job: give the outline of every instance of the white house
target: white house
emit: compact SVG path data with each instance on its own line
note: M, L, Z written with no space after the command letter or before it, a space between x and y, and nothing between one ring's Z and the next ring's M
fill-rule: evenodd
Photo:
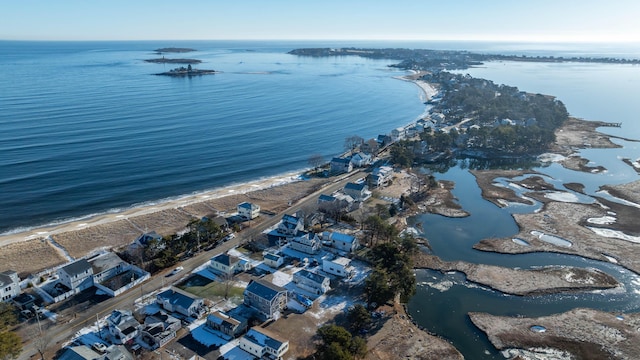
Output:
M60 282L67 287L76 293L78 293L93 286L93 269L90 263L85 259L80 259L58 269L57 272Z
M114 339L116 344L124 344L132 340L137 336L138 336L141 325L132 315L131 311L119 310L113 310L107 319L108 330Z
M237 209L238 215L246 219L251 220L256 218L259 217L261 209L259 205L257 204L246 202L244 202L238 205L237 204Z
M156 298L157 303L169 312L175 312L187 316L198 318L203 315L205 311L203 299L177 288L173 287L158 294Z
M295 236L299 232L304 230L304 224L302 219L292 215L285 214L282 219L282 220L278 225L277 231L282 234L289 236Z
M263 255L263 263L268 266L272 268L276 269L283 265L284 261L283 257L279 255L271 253L267 253Z
M214 272L229 275L231 275L240 270L239 266L240 260L239 258L223 253L224 254L219 254L210 259L210 263L209 266Z
M353 166L349 158L339 158L335 157L331 160L330 165L330 173L335 174L349 173L353 170Z
M359 242L355 236L345 234L337 232L330 232L326 231L322 233L321 238L323 244L329 244L332 248L349 253L357 250L359 246Z
M367 176L367 180L370 187L379 187L383 186L387 184L391 181L393 174L393 169L389 166L380 166L382 167L375 168L372 173Z
M345 185L343 189L343 193L350 196L354 199L358 201L365 201L370 198L372 194L368 189L368 186L364 183L356 183L350 182Z
M309 254L317 254L320 250L322 245L318 236L314 233L301 233L289 241L289 245L292 249Z
M372 156L363 152L358 152L351 157L351 163L352 163L354 167L363 167L368 165L371 164L372 160Z
M0 273L0 301L7 301L12 299L20 294L20 279L15 271L8 270Z
M404 138L406 134L405 128L401 127L397 128L392 130L390 135L393 142L397 141Z
M303 269L293 274L292 281L300 288L315 294L320 295L326 293L330 288L330 279L325 276L311 272L305 269Z
M269 331L260 327L253 327L240 339L239 348L260 359L282 359L284 354L288 351L289 345L288 341L282 339L273 334Z
M350 265L351 260L347 258L341 257L331 260L327 259L323 259L323 271L327 272L327 273L343 277L349 277L352 273L353 269Z

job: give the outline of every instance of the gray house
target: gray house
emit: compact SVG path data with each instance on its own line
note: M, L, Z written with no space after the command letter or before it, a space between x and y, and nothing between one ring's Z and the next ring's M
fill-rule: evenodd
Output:
M85 259L80 259L58 269L57 273L61 283L76 293L78 293L93 286L93 269L90 263Z
M287 302L287 291L283 288L263 280L251 280L244 292L244 304L256 310L267 319L271 319L277 316L280 311L284 308Z
M199 318L205 313L204 300L180 289L172 287L172 288L158 294L156 298L158 304L167 311L176 313L195 318Z

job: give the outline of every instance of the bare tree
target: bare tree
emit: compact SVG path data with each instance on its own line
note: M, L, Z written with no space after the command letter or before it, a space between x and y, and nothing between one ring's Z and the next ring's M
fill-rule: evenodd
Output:
M225 300L228 299L229 295L234 284L234 279L233 274L226 274L226 273L218 276L222 285L223 293Z
M378 143L375 139L371 138L373 139L369 139L366 143L371 154L377 154L377 153L379 149L379 145Z
M364 140L362 137L355 135L346 138L344 146L345 150L352 152L357 148L361 146L364 142Z
M28 330L27 334L37 352L40 354L41 360L45 360L45 354L48 350L51 345L52 339L52 331L47 331L49 326L40 321L39 316L41 315L37 315L38 327L33 327Z

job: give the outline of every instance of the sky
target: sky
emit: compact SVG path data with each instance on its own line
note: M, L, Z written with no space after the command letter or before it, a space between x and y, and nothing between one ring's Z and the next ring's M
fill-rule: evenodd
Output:
M550 42L640 42L640 0L597 1L593 0L334 0L203 0L177 1L155 0L0 0L0 40L452 40L476 40Z

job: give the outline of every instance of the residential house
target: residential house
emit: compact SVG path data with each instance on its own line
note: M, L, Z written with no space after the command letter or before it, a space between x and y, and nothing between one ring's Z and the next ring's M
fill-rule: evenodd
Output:
M237 205L237 209L238 215L246 219L251 220L256 218L259 217L260 213L261 210L259 205L252 203L246 202L240 203L242 204Z
M321 247L321 243L318 237L315 233L305 233L301 232L296 236L290 240L289 245L292 249L308 254L316 254L320 251Z
M318 209L323 212L327 213L331 213L337 211L342 211L344 210L348 212L353 211L361 207L362 203L353 199L355 198L343 193L337 192L331 195L321 194L318 199Z
M104 352L98 352L86 345L80 345L76 346L65 347L57 358L59 360L134 360L132 355L123 345L115 345L107 347Z
M153 349L164 346L167 343L176 337L176 333L181 327L181 321L178 319L162 311L159 311L154 314L150 315L145 318L143 327L141 330L141 339L149 348Z
M9 270L0 273L0 301L6 301L10 300L19 295L21 291L20 284L20 280L18 276L17 272Z
M351 157L351 163L352 163L354 167L364 167L370 165L372 161L372 156L363 152L358 152Z
M405 128L401 127L395 129L393 129L390 135L393 143L394 142L403 139L406 135L406 133Z
M94 284L98 284L115 276L123 272L129 268L129 264L128 264L118 257L115 253L109 252L93 257L87 260L91 266L93 275L92 274Z
M266 329L259 327L253 327L240 339L239 348L260 359L282 359L284 354L288 351L289 347L288 341L282 339L277 336Z
M330 173L333 174L337 174L348 173L352 171L353 170L353 166L349 158L341 158L333 157L330 163Z
M158 234L154 231L150 232L141 234L135 241L137 243L143 246L148 246L153 243L162 243L162 236Z
M379 187L383 186L387 184L391 181L393 174L393 169L389 166L382 166L374 169L371 174L367 175L367 182L370 187Z
M131 311L121 310L113 310L111 314L106 319L109 332L115 340L114 343L119 344L124 344L130 342L137 336L138 336L141 325L132 315Z
M358 183L348 182L342 190L344 194L351 196L354 200L363 202L370 198L372 194L368 189L367 184L363 183Z
M304 224L302 219L292 215L285 214L282 219L282 220L278 225L277 231L282 234L292 237L299 233L299 232L304 230Z
M260 314L267 319L271 319L278 316L281 310L286 306L287 300L287 291L283 288L266 281L259 279L257 280L251 280L244 292L244 304L260 312Z
M292 281L300 288L315 294L320 295L326 293L330 288L330 280L329 278L316 273L311 272L305 269L303 269L293 274L293 278Z
M32 295L27 293L23 293L13 298L13 303L21 310L27 310L32 308L35 303L36 298Z
M384 147L392 143L393 142L391 137L388 135L378 135L377 139L376 140L380 148Z
M344 252L350 253L355 251L359 246L359 242L355 236L345 234L337 232L330 232L326 231L322 233L321 239L324 244L330 244L331 247Z
M277 269L281 266L282 266L284 262L284 258L282 256L275 254L271 253L267 253L263 255L263 263L268 266L272 268Z
M156 295L156 301L161 307L170 312L177 313L189 317L198 318L203 315L205 310L203 299L177 288L171 287L171 288Z
M220 229L224 230L228 230L229 228L229 223L225 217L221 215L216 215L210 218L208 217L204 217L203 216L202 221L203 222L211 221L212 223L217 225Z
M93 286L93 269L90 263L85 259L80 259L58 269L57 272L60 282L75 293L78 293Z
M226 254L222 253L224 254L219 254L211 258L209 266L214 272L223 274L228 275L232 275L236 272L240 270L239 266L240 258Z
M339 257L331 260L329 259L323 259L323 271L327 272L327 273L343 277L348 277L353 273L353 269L350 265L351 260L343 257Z
M220 312L214 312L207 317L206 324L209 328L220 332L233 338L237 337L239 335L246 330L247 326L247 319L238 317L237 316L233 317L224 313Z

